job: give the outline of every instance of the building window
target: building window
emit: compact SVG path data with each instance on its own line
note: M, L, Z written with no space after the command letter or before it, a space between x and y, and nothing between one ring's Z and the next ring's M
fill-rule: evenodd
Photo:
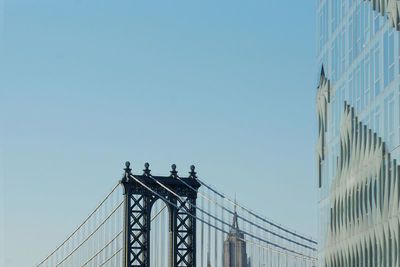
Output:
M364 86L364 105L368 105L371 99L372 99L371 80L370 81L371 74L370 76L371 70L370 55L371 54L367 53L364 62L364 81L365 79Z
M355 70L354 81L355 99L355 108L358 113L363 109L361 108L363 108L361 99L362 99L361 95L362 97L361 89L362 91L361 82L361 71L360 64Z
M379 136L380 132L380 118L381 116L380 112L380 108L378 105L375 110L374 117L374 124L375 122L374 128L375 128L374 130Z
M342 74L345 70L346 65L346 60L345 43L345 30L344 27L340 35L340 41L341 39L340 46L340 56L341 60L340 65L340 74Z
M394 93L392 93L387 97L386 97L384 102L385 106L384 117L384 129L385 143L386 141L388 145L391 149L394 143L395 130L394 123L394 99Z
M379 12L375 11L374 14L374 31L375 35L379 30L380 28L380 16L381 16Z
M348 101L350 105L354 106L355 100L354 91L354 72L350 72L348 78L349 97L349 101Z
M348 27L348 42L349 52L348 50L349 65L351 64L354 58L354 37L355 33L354 28L354 15L353 15L351 16L350 17Z
M375 96L377 96L380 92L380 81L379 62L380 64L379 57L380 52L379 49L379 43L375 45L374 52L374 80Z
M397 113L400 114L400 87L399 90L398 103L397 105L398 109ZM400 139L400 115L398 118L398 122L396 123L398 123L398 127L399 137ZM400 144L400 140L399 138L399 142Z
M395 66L394 57L394 33L392 29L392 27L391 26L389 30L385 32L384 37L384 86L385 88L393 81L394 77L394 64Z

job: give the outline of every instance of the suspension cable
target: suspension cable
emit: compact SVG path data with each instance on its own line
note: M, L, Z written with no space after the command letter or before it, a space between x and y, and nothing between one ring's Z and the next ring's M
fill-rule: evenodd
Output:
M297 254L302 256L304 257L301 257L288 253L281 252L285 255L310 262L316 263L317 258L286 248L279 245L263 239L249 233L242 231L245 234L249 236L259 240L267 244L274 246L283 250ZM164 201L178 209L179 209L179 207L153 190L142 182L139 179L132 175L130 175L131 178L148 190L160 198ZM210 223L209 223L202 219L197 217L198 216L194 215L187 211L184 212L193 218L198 220L207 225L216 229L216 230L223 231L224 233L229 235L230 233ZM181 197L174 192L151 176L149 176L162 186L164 188L172 194L177 197L179 198ZM205 211L204 213L206 214L211 217L217 218L215 216L209 215ZM200 208L196 207L196 209L202 210ZM271 251L276 251L274 250L270 248ZM220 221L224 224L225 222ZM194 203L192 205L195 207Z
M81 267L85 266L91 261L98 255L107 247L117 238L120 236L123 231L122 229L121 231L116 234L110 241L99 250L89 259L82 265L81 266ZM160 215L163 210L167 207L165 203L164 206L152 217L150 221L152 222L156 217Z
M81 266L81 267L85 266L91 261L98 255L107 247L116 239L120 236L123 231L122 229L121 231L116 234L108 243L99 250L90 258L82 265Z
M202 212L211 218L215 219L215 220L220 222L228 226L232 226L230 224L224 221L208 212L192 203L191 204L191 205L201 212ZM258 236L245 231L241 231L251 237L270 244L280 248L283 249L287 250L287 249L276 244L268 241L259 237ZM160 182L150 175L147 177L149 177L152 179L161 186L176 197L179 198L181 197L172 190ZM295 251L291 251L293 252L300 255L304 255L303 254Z
M44 263L48 258L49 258L59 249L78 231L93 215L103 204L115 190L119 185L120 183L118 182L106 196L97 206L84 220L61 244L55 249L44 259L38 264L37 263L37 267Z
M124 200L122 200L107 217L96 227L96 229L91 232L80 244L76 247L65 257L58 263L54 266L56 267L63 263L66 259L67 259L77 250L92 236L97 232L100 228L121 206L124 202Z
M109 261L120 252L123 248L122 247L120 248L116 251L113 253L115 254L113 254L99 265L98 267L100 267L104 265Z
M197 179L201 185L205 186L206 187L225 200L233 205L242 209L261 220L279 229L295 236L299 238L307 241L316 245L318 244L317 242L313 240L302 235L296 233L287 229L258 215L249 209L236 203L234 201L227 197L222 193L220 193L215 189L203 182L199 179Z
M252 222L249 220L237 214L236 215L237 217L246 222L266 232L276 236L283 239L287 241L298 245L309 249L314 251L318 250L317 249L304 244L298 242L283 236L270 230ZM235 215L235 213L222 205L203 194L198 190L194 188L187 183L181 178L178 176L176 177L185 185L197 193L202 197L223 209L224 210L233 215Z
M276 244L261 238L256 235L253 234L245 231L241 231L244 233L251 237L252 237L263 242L268 243L275 246L285 250L287 250L300 255L305 255L301 253L293 250L292 251L280 246ZM222 220L208 212L203 209L199 208L199 207L192 203L191 204L191 205L211 218L215 219L215 220L220 222L230 227L230 224ZM154 181L165 189L176 197L179 198L181 197L172 190L156 179L151 175L148 175L148 177L154 180ZM314 250L316 250L310 247L309 247L310 249Z
M152 217L150 221L152 222L167 206L165 203L164 206Z

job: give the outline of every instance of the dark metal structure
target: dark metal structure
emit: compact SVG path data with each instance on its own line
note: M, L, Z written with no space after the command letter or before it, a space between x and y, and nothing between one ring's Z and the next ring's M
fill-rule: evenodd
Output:
M123 258L123 267L150 267L150 228L151 210L154 203L161 197L171 203L164 201L168 208L169 212L169 267L196 267L196 220L188 214L196 215L196 203L197 193L179 180L181 179L187 184L196 189L200 188L200 184L196 178L195 168L192 164L189 177L183 178L178 177L175 164L172 165L172 169L169 176L152 176L150 173L149 164L145 163L145 168L142 175L132 175L129 161L126 166L121 183L123 187L125 201L124 204L124 235ZM133 176L149 188L146 188L131 177ZM165 186L177 195L174 195L159 184L160 183Z

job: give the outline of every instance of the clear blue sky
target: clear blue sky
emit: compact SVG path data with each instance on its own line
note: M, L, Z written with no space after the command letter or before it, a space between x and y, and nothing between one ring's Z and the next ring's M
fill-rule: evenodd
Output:
M7 267L31 266L36 263L73 229L88 213L121 176L124 161L131 160L135 172L142 171L144 161L149 161L154 174L164 175L169 173L171 163L177 163L179 173L187 173L190 164L195 164L200 177L232 196L236 191L238 201L276 221L316 238L316 179L314 155L316 128L314 97L316 83L315 20L315 1L161 0L146 1L130 0L5 0L1 20L0 123L0 174L3 178L1 197L5 204L6 254Z

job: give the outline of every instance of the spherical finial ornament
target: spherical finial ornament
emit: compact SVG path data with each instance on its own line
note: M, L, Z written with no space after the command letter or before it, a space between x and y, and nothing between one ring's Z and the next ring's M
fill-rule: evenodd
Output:
M147 161L144 165L145 169L142 171L144 171L144 175L150 175L150 171L152 170L149 169L149 165L150 166L148 162Z
M195 178L193 179L197 178L195 170L195 166L193 165L191 165L190 168L191 171L189 173L190 177L189 175L190 178Z
M129 179L129 175L131 175L131 171L132 169L130 167L130 163L131 162L127 161L126 160L125 165L123 176L124 181L128 181Z
M172 164L171 166L172 170L170 172L172 177L176 177L178 172L176 170L176 164Z

